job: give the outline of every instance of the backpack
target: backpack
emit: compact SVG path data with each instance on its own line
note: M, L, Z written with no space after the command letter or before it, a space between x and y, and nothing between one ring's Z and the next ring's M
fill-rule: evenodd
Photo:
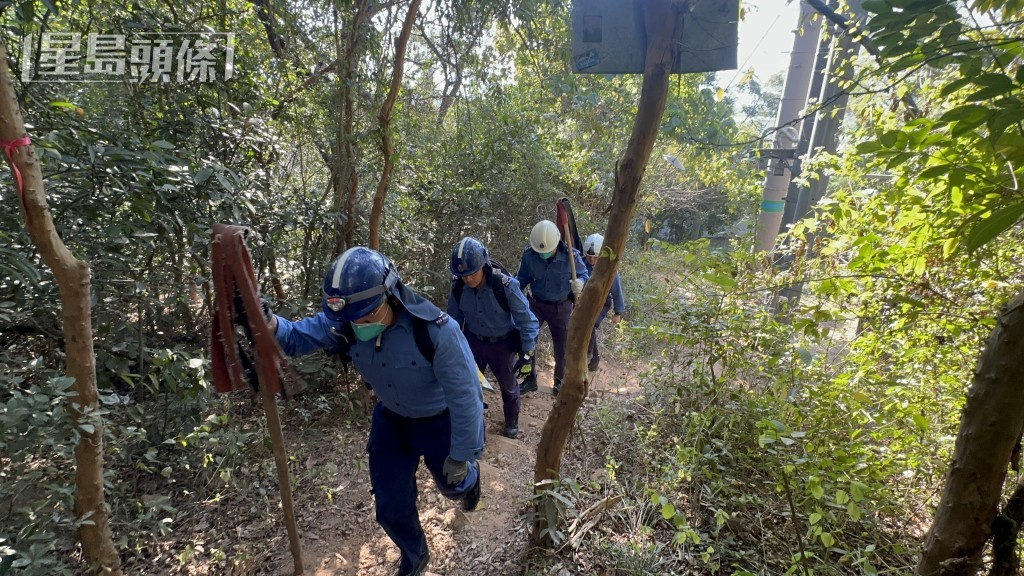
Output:
M491 288L499 305L504 312L510 313L510 308L507 296L504 289L504 285L508 283L506 277L511 278L512 274L498 261L493 258L489 258L488 265L484 266L485 281ZM461 298L465 284L460 278L454 277L452 283L452 293L457 303L461 305Z

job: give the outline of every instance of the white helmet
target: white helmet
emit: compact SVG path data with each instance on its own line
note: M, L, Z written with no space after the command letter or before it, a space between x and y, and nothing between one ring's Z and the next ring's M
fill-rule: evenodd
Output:
M562 236L554 223L548 220L542 220L533 227L530 236L530 244L532 249L539 253L544 253L551 252L555 250Z
M583 252L585 256L595 256L599 255L603 244L603 236L595 233L587 237L583 244Z

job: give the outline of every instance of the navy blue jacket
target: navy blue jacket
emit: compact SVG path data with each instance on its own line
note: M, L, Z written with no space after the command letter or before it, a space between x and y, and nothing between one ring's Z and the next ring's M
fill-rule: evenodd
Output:
M568 248L564 243L560 242L553 257L549 260L545 260L529 246L524 249L519 269L517 273L517 279L523 291L530 285L533 297L550 302L556 302L568 298L571 293L570 281L572 280L569 257ZM577 277L585 282L589 277L589 273L579 251L573 248L573 255Z
M385 407L402 416L418 418L436 415L448 408L451 421L451 458L461 461L479 460L483 447L483 399L476 364L467 341L457 325L433 305L405 288L400 287L403 304L395 324L384 331L380 339L380 351L376 350L377 339L364 342L356 341L349 346L339 333L343 326L331 321L322 313L295 322L279 317L276 339L288 356L308 354L321 348L331 354L347 350L353 363L375 392ZM412 323L414 310L417 316L434 318L428 324L428 333L435 346L433 365L421 354L415 340Z
M626 307L625 302L621 279L617 271L610 291L610 297L612 302L614 314L621 315L625 312ZM593 268L588 261L586 265L589 274L593 274Z
M519 332L523 352L532 351L535 347L536 339L539 332L539 322L529 308L529 304L519 287L518 280L502 274L502 285L509 307L508 312L501 308L491 286L485 279L478 288L461 287L461 301L457 302L454 293L449 294L447 311L449 316L468 331L480 336L489 337L501 337L516 328Z

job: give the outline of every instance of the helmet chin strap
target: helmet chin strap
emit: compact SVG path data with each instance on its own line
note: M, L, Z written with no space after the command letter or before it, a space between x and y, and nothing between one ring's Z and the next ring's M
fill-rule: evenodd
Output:
M383 304L385 305L387 312L384 319L380 322L389 328L394 325L397 317L395 314L393 306L386 296ZM382 331L377 337L375 341L375 351L381 351L382 343L384 332Z

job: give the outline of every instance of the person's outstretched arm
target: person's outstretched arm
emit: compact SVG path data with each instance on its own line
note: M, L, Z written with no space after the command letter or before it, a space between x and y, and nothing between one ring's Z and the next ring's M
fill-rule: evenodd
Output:
M321 312L314 316L297 321L291 321L278 316L278 325L276 333L276 338L284 353L289 356L302 356L322 349L330 354L341 352L343 348L347 348L347 343L338 332L340 328L337 323L332 322Z
M468 344L455 323L450 321L438 327L435 337L435 355L433 363L434 374L443 389L451 420L451 444L450 457L455 460L462 461L478 460L481 456L484 442L483 433L483 397L477 367Z
M509 284L502 286L505 290L507 299L514 324L519 333L523 352L531 352L535 347L537 337L539 333L539 322L530 309L529 304L516 279L510 279Z

